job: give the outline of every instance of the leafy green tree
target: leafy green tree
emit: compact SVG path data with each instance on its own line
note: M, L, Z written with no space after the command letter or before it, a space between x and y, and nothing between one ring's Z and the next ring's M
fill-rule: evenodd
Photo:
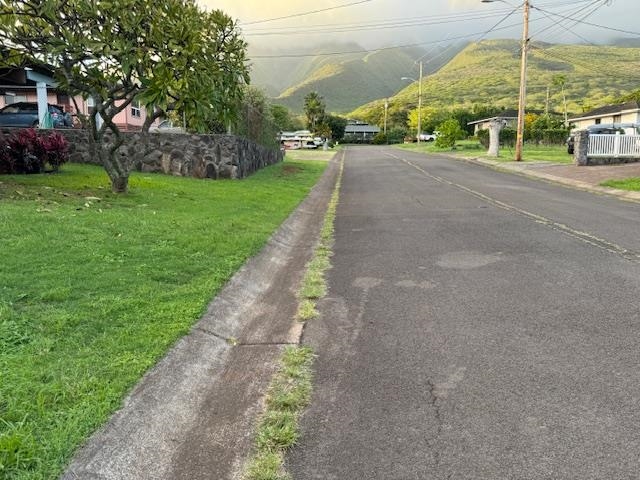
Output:
M116 0L98 2L91 0L0 0L0 35L3 45L11 47L13 54L2 61L3 66L37 65L54 67L59 88L73 97L93 98L97 115L102 121L98 122L93 115L83 120L88 129L92 150L110 176L113 192L126 192L132 162L118 153L125 140L114 120L115 116L126 109L135 98L151 111L149 122L173 108L183 112L191 128L203 132L212 121L225 125L236 116L243 83L249 81L246 63L246 45L232 19L218 10L204 11L191 0Z
M326 107L323 98L316 92L309 92L304 98L304 111L307 118L307 126L310 131L315 132L317 125L322 122L325 115L325 109Z
M277 143L277 137L279 129L272 115L272 107L263 91L253 86L245 86L243 97L238 118L235 125L234 133L266 146L275 146Z
M331 138L335 141L340 141L343 139L347 123L347 119L339 116L331 115L326 115L324 121L328 125L331 130Z
M406 127L396 126L388 130L387 139L390 144L394 144L403 143L405 138L409 133Z
M332 137L332 132L331 128L327 123L323 122L323 123L318 124L314 133L324 139L331 139Z
M270 106L271 112L271 116L273 117L273 121L279 131L290 131L301 130L304 126L300 119L294 115L288 108L282 105L273 104Z
M437 129L438 125L451 116L445 110L432 107L422 107L421 112L422 112L421 119L421 131L430 133ZM417 108L410 111L408 118L408 125L411 130L417 132L418 124L418 110Z
M465 133L456 119L449 119L438 125L437 130L439 133L435 141L435 145L439 148L451 148L455 147L456 141L465 137Z

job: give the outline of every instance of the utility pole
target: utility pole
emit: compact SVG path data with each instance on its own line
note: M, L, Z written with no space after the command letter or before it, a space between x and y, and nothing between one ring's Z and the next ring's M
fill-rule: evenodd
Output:
M420 138L421 134L421 118L422 96L422 89L423 67L423 63L421 60L419 63L419 82L418 105L418 130L417 143L419 144L421 140Z
M522 156L524 132L524 122L526 98L527 63L527 58L529 42L529 22L530 4L529 0L525 0L523 6L523 33L521 49L521 69L518 114L518 119L516 143L515 156L515 161L522 161Z
M386 137L387 131L387 124L388 106L388 98L385 99L384 110L384 133Z

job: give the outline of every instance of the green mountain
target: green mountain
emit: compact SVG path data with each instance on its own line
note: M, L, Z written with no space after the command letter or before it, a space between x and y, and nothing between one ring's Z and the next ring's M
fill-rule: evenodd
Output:
M461 48L455 48L426 51L420 48L407 48L387 49L370 52L355 44L344 44L340 45L325 45L316 49L312 56L297 58L257 58L272 55L276 57L277 53L256 53L252 65L252 83L265 89L274 99L274 103L284 105L296 112L302 112L305 95L314 90L324 97L328 111L336 113L346 113L367 102L392 95L407 84L407 80L401 80L403 76L417 77L416 59L422 59L425 64L425 74L434 72L454 56ZM355 52L337 55L332 52Z
M549 108L553 111L562 111L562 97L561 88L554 84L554 79L564 75L565 81L564 87L567 98L569 112L579 112L612 102L640 86L640 48L630 47L576 45L559 45L536 43L531 46L528 58L527 109L544 110L549 93ZM468 107L475 105L490 105L507 108L516 108L518 99L520 71L519 42L514 40L493 40L469 45L446 65L435 73L423 79L423 105L441 108ZM415 82L390 99L391 108L400 110L414 107L418 97L418 86ZM350 113L350 117L379 123L384 100L377 100L361 107Z

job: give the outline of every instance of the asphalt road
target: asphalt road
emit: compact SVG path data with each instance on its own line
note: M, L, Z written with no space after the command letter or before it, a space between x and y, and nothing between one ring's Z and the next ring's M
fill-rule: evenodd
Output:
M286 460L295 480L495 479L640 479L640 205L504 173L455 160L377 147L348 148L337 216L333 268L329 274L329 295L320 303L321 318L308 324L303 340L317 350L314 400L303 418L303 439Z

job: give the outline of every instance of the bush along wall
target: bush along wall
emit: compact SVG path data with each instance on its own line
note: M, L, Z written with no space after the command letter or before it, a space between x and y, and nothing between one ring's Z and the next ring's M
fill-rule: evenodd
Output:
M54 131L43 133L38 133L33 128L12 131L8 134L0 134L0 174L35 174L47 171L58 171L61 165L69 160L69 143L65 137L58 132Z

